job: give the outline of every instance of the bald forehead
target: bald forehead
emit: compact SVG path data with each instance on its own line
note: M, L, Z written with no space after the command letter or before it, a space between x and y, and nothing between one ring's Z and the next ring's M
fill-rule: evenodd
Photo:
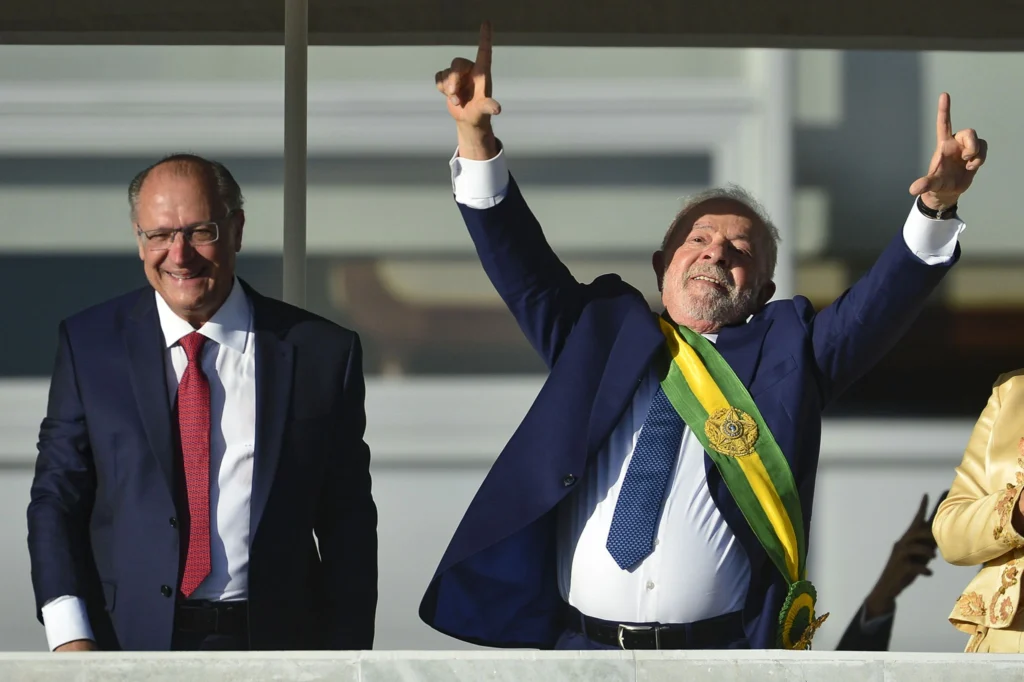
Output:
M173 188L179 191L184 190L204 199L212 206L216 203L216 192L215 181L209 170L200 164L184 161L172 161L157 165L147 174L139 189L140 201L144 201L156 194L162 194Z
M146 176L142 186L143 188L151 181L157 182L169 179L193 178L212 187L214 180L213 176L209 168L194 161L182 160L174 160L161 163L153 167Z

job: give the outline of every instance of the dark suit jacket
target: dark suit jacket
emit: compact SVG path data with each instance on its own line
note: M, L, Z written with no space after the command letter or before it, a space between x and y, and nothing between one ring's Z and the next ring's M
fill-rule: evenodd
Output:
M555 530L558 505L574 488L613 429L664 339L642 294L613 275L604 275L588 285L577 282L554 254L513 180L505 199L493 208L479 210L459 205L485 271L550 372L534 404L494 464L457 529L422 600L419 615L431 627L462 640L490 646L552 648L563 628L564 603L557 588ZM799 489L805 532L809 532L823 408L884 355L908 327L949 267L924 265L907 247L900 232L866 275L829 307L817 313L803 297L771 303L747 323L722 329L715 345L750 391L790 465ZM750 558L751 580L743 616L750 647L775 647L777 620L786 592L785 583L754 536L709 457L705 456L708 486L715 503Z
M62 322L46 417L42 423L28 515L28 541L38 618L43 604L61 594L83 597L101 649L168 650L171 645L175 599L179 578L179 531L168 521L177 515L174 464L180 456L172 440L172 416L165 379L165 350L152 288L146 287L83 311ZM250 642L253 649L371 649L377 596L377 511L371 495L368 448L363 439L365 420L361 348L357 334L303 310L260 295L243 283L253 304L257 403L250 528L249 601Z

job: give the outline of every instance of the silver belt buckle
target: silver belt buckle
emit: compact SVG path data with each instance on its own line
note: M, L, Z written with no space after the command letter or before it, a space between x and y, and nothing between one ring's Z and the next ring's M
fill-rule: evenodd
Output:
M626 631L635 632L640 632L653 630L655 635L655 648L660 650L660 631L658 627L646 625L631 625L619 624L617 628L617 637L618 643L621 649L625 650L624 639L624 634Z

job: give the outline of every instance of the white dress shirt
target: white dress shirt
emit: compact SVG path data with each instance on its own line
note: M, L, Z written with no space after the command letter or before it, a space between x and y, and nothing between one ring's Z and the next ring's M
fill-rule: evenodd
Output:
M251 304L237 278L228 298L207 323L197 330L173 312L159 294L154 294L167 352L166 377L170 405L174 405L178 386L187 364L187 356L178 341L195 330L208 339L203 348L201 364L210 386L211 416L210 452L210 504L211 572L189 599L226 601L246 599L250 530L250 506L255 440L255 349ZM51 650L73 640L94 638L81 597L63 595L43 606L42 610L48 644Z
M659 385L652 369L639 386L634 397L603 447L559 509L557 559L559 587L563 598L585 615L620 622L683 624L743 609L750 580L749 559L713 502L707 485L703 447L688 427L684 429L680 450L669 482L652 553L630 571L620 569L607 551L606 543L618 495L649 406ZM493 159L482 161L462 159L457 150L450 163L455 200L478 210L492 207L503 201L510 181L503 149ZM959 234L966 226L958 219L939 221L929 219L914 207L906 221L902 235L911 251L930 266L948 262L954 253ZM870 622L876 628L885 617ZM715 343L718 335L704 335Z

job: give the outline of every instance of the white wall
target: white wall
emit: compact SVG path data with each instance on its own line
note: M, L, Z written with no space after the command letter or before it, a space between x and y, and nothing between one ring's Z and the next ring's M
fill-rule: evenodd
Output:
M380 513L380 588L376 649L459 649L468 647L429 629L417 619L418 602L451 536L489 466L526 411L540 385L538 378L506 379L486 377L466 380L370 380L367 391L368 438L373 458L374 492ZM952 421L900 423L879 421L826 421L813 522L809 573L819 590L820 612L832 612L817 639L818 649L832 649L884 565L892 545L909 523L923 493L937 494L948 487L973 423ZM0 382L0 548L0 573L6 585L0 592L0 650L33 650L45 646L41 627L34 620L25 535L25 514L38 421L45 408L46 381ZM936 575L921 579L900 598L892 646L895 651L961 651L966 639L944 620L974 571L945 565L939 557L932 565Z

